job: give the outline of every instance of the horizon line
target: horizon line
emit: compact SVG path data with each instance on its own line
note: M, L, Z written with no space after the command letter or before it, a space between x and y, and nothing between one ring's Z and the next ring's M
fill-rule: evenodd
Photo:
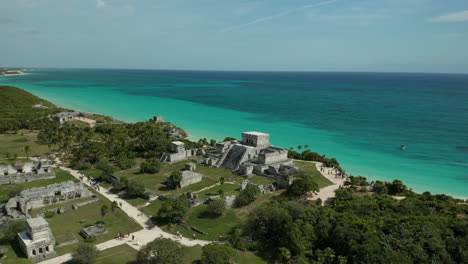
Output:
M405 74L441 74L464 75L468 75L468 72L436 72L414 71L405 72L391 71L338 71L316 70L214 70L200 69L202 70L194 69L181 69L159 68L112 68L78 67L10 67L0 66L0 69L18 69L53 70L137 70L160 71L183 71L206 72L243 72L274 73L382 73Z

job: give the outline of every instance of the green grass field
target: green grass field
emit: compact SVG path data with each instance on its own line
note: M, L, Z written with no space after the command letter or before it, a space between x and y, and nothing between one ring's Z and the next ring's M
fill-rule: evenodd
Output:
M133 261L136 259L137 251L128 245L127 244L123 244L123 245L118 246L101 251L100 251L98 256L94 264L125 264L128 262Z
M67 172L64 171L59 169L54 169L54 170L56 174L56 178L52 179L48 179L29 182L28 183L24 183L8 185L0 185L0 203L3 203L7 201L9 192L17 188L28 189L28 188L45 186L51 184L66 181L73 181L77 182L78 180Z
M92 203L79 208L74 211L70 211L63 214L58 214L48 220L52 231L55 236L58 236L70 232L76 235L80 241L84 241L82 237L78 235L79 231L88 225L92 225L98 221L102 221L109 230L107 234L97 238L96 244L115 238L118 232L134 232L142 229L142 227L129 217L120 209L117 209L114 213L109 208L109 212L104 216L101 215L100 209L102 205L106 205L110 208L111 202L101 195L94 192L100 199L98 202Z
M218 195L218 192L221 188L224 192L225 197L226 196L233 195L238 195L240 192L240 187L242 187L238 184L233 184L225 183L225 184L213 187L204 191L198 193L200 199L205 199L212 196Z
M294 165L296 166L303 171L311 175L316 183L318 184L319 188L322 188L334 184L330 181L319 172L316 167L314 163L310 162L300 161L294 161Z
M47 145L40 145L37 141L38 131L21 130L16 134L0 134L0 159L5 159L8 153L12 158L16 153L18 157L26 157L26 152L25 154L24 148L27 144L30 147L29 156L41 155L48 154L49 150Z

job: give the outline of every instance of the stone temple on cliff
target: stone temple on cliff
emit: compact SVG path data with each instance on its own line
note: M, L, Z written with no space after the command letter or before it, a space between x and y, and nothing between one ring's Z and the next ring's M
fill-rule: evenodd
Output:
M279 174L283 171L289 169L293 169L292 165L293 161L288 158L288 150L286 149L275 147L270 144L270 135L265 133L255 132L243 132L241 141L237 140L222 142L216 144L216 151L206 153L204 163L209 166L220 167L231 170L241 175L248 176L254 174L263 175L268 174L272 175Z

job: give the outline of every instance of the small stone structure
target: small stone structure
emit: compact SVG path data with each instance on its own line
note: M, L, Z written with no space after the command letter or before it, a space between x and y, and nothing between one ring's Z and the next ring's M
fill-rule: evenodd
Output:
M94 236L94 237L98 237L108 233L108 229L103 225L105 224L97 224L85 228L80 231L80 235L84 238L87 239Z
M216 150L217 151L206 153L204 163L209 166L222 167L233 171L241 175L248 176L253 174L262 175L268 174L270 167L278 168L282 165L292 165L293 161L288 158L288 150L272 146L269 141L271 135L259 132L243 132L241 141L236 140L217 143Z
M163 119L163 116L155 116L149 120L154 123L158 123L165 122Z
M203 176L202 175L202 174L186 170L182 172L182 179L180 183L180 188L202 181Z
M0 214L0 226L14 219L21 219L30 218L29 210L40 208L52 204L56 204L66 202L77 198L90 197L94 194L84 187L82 182L76 183L72 181L58 183L49 185L42 187L36 187L22 191L19 195L11 199L5 204L0 207L1 211L3 215Z
M175 141L171 143L170 147L170 151L164 153L160 159L160 161L164 162L173 163L181 161L186 160L190 157L192 157L198 155L204 155L205 151L202 149L194 149L186 150L185 147L185 143L184 143L180 141Z
M60 112L54 115L53 116L57 117L61 125L62 124L66 122L74 120L73 119L81 114L81 112L73 111L75 112Z
M185 170L191 171L195 171L196 167L196 164L194 163L189 163L185 164Z
M47 179L51 179L56 177L55 173L49 163L44 161L39 161L38 163L17 161L14 165L0 166L0 184L11 184L28 182L38 180Z
M230 196L226 196L224 197L226 204L226 208L229 209L233 208L235 203L235 201L237 197L236 195L232 195Z
M28 259L35 261L54 256L56 255L54 248L55 243L55 239L49 227L49 225L45 219L41 217L36 218L30 218L26 220L28 228L27 231L22 232L18 233L20 247L26 255Z
M146 189L142 196L145 199L149 200L154 198L157 197L157 194L153 191L149 189Z
M263 194L276 191L277 190L277 186L276 185L271 183L266 185L256 184L253 183L248 180L244 180L241 184L241 191L245 189L246 187L250 185L257 186L262 194Z
M190 192L186 192L185 195L187 198L189 203L189 207L194 207L199 205L205 202L206 201L200 201L198 194L197 194Z

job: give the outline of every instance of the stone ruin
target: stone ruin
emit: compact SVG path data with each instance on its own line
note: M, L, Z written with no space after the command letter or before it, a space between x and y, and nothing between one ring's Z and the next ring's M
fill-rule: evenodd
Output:
M89 226L81 230L79 234L84 238L87 239L91 237L98 237L108 233L108 228L106 228L104 224L100 223L90 226Z
M163 120L163 116L155 116L149 120L151 121L149 122L157 123L161 123L166 121Z
M272 174L277 174L281 166L288 166L292 167L293 161L288 158L288 150L272 146L269 141L270 135L268 134L257 132L243 132L241 141L236 140L217 143L216 147L216 151L207 152L205 156L204 164L211 166L220 167L231 170L236 173L245 176L249 176L253 174L261 175Z
M241 184L241 191L245 189L247 186L252 185L257 186L262 194L263 194L276 191L278 189L276 185L272 183L266 185L256 184L253 183L248 180L244 180Z
M81 114L81 112L74 111L72 112L60 112L53 115L50 117L57 117L61 125L62 124L66 122L74 120L73 119Z
M29 259L35 261L51 257L56 255L54 248L55 243L55 239L50 229L47 221L41 217L36 218L30 218L26 220L27 226L27 231L22 232L18 233L19 243L20 247L27 257Z
M184 143L180 141L175 141L171 143L169 151L164 153L160 159L160 161L164 162L173 163L181 161L186 160L191 157L203 155L206 153L203 149L194 149L186 150L185 147L185 143Z
M30 218L29 210L40 208L48 205L61 203L80 198L93 196L92 192L85 187L84 187L82 182L76 183L72 181L67 181L65 182L57 183L45 186L46 187L37 187L21 191L19 195L10 199L7 203L0 206L0 226L1 226L10 221L16 219L23 219Z
M203 176L202 174L187 170L184 170L182 173L182 179L180 183L180 188L202 181Z
M55 178L56 176L51 166L48 162L39 161L38 163L17 161L14 165L0 166L0 184L11 184L28 182L38 180Z
M192 192L187 192L183 194L188 198L189 207L194 207L204 203L205 201L206 200L200 201L198 194L196 194Z

